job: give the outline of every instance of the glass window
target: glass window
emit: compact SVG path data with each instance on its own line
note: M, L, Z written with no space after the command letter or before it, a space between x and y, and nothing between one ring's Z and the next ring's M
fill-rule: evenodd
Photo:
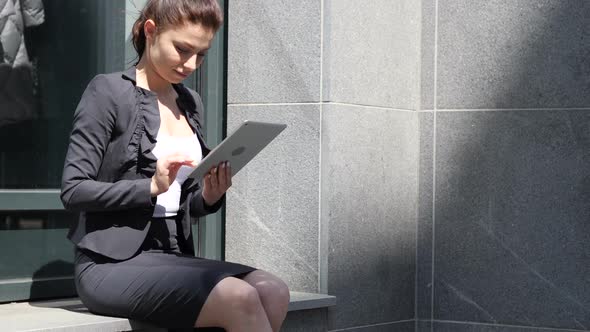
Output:
M115 27L124 12L124 3L119 1L67 0L37 1L42 10L36 20L27 26L24 8L15 8L15 12L9 16L3 30L2 44L20 43L17 50L10 52L11 45L4 47L4 59L0 72L1 91L0 100L0 189L59 188L63 163L73 112L86 85L95 74L110 69L104 65L111 59L105 51L106 41L110 36L112 42L116 42L114 35L104 35L106 19L113 19ZM23 31L9 22L21 18ZM121 47L125 40L119 35ZM122 62L119 66L110 66L122 69ZM8 6L15 1L7 1Z
M59 197L62 170L74 111L87 84L96 74L123 70L134 64L135 54L129 38L132 25L147 0L39 0L25 2L34 6L31 10L19 7L23 1L9 1L0 14L0 302L75 295L72 278L73 268L73 245L66 239L69 223L78 216L63 210ZM211 49L203 68L212 68L213 75L203 70L188 78L184 83L193 88L206 89L203 95L207 111L205 115L208 127L206 135L209 143L214 145L220 140L223 128L219 125L223 120L223 83L223 31L220 40L215 42L219 50ZM200 254L210 257L221 258L221 214L211 217L216 221L201 234L213 234Z
M0 286L0 302L34 298L41 298L65 296L75 296L75 290L72 280L73 270L73 257L72 246L65 241L68 225L76 215L63 211L50 212L46 211L16 211L14 212L0 212Z

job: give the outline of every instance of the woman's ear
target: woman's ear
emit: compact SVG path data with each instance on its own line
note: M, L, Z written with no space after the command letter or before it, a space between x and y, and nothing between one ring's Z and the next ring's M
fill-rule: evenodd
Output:
M155 37L157 30L155 22L151 19L149 19L145 21L143 29L144 29L144 33L146 37L146 39L153 40Z

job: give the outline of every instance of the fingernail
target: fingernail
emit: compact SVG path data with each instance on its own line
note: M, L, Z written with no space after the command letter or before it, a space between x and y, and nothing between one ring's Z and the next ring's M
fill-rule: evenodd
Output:
M213 173L216 173L217 172L217 168L214 168L213 171Z
M223 162L221 165L222 168L225 168L226 166L225 162L224 164Z

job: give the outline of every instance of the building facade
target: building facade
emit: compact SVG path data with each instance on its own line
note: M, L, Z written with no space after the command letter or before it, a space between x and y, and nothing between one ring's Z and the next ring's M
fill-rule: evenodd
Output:
M327 331L583 331L590 330L590 168L590 2L582 0L519 0L515 1L419 0L396 1L308 0L295 1L241 0L229 3L228 98L228 129L245 119L285 122L290 127L254 162L238 175L227 203L226 258L264 267L287 279L293 290L315 291L337 296L337 305L324 312Z

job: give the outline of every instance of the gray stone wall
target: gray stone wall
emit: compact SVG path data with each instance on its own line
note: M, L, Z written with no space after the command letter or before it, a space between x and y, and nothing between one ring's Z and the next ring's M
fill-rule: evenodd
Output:
M405 330L414 316L418 150L419 146L418 128L419 40L419 3L412 0L392 1L388 0L376 1L333 0L324 2L324 59L321 164L321 220L326 236L327 286L324 290L338 298L338 304L329 310L329 329L357 328L353 331L394 330Z
M590 2L582 0L520 0L514 1L431 0L423 2L422 59L422 76L421 151L417 281L418 331L525 331L525 327L543 327L552 330L590 330L590 186Z
M229 2L228 129L232 129L245 119L283 122L289 125L276 141L235 177L234 186L228 197L227 211L226 256L228 260L251 264L277 274L288 282L292 290L328 293L337 296L338 305L328 309L328 329L354 328L359 331L397 328L405 330L414 329L417 186L419 146L417 109L419 101L419 6L413 1L310 1L241 0Z
M298 1L242 0L229 2L228 125L229 131L245 119L284 122L290 127L237 176L227 201L226 259L259 266L284 278L293 290L329 293L338 297L338 304L327 311L328 330L358 331L523 331L533 327L572 331L590 330L590 170L590 2L586 0L402 0L398 1L306 0Z
M293 291L319 292L319 238L320 142L321 118L320 87L321 65L321 2L313 0L293 1L253 0L229 1L228 72L228 133L245 119L287 123L287 129L252 162L235 177L233 189L228 194L226 213L226 259L253 265L273 273L286 280Z

